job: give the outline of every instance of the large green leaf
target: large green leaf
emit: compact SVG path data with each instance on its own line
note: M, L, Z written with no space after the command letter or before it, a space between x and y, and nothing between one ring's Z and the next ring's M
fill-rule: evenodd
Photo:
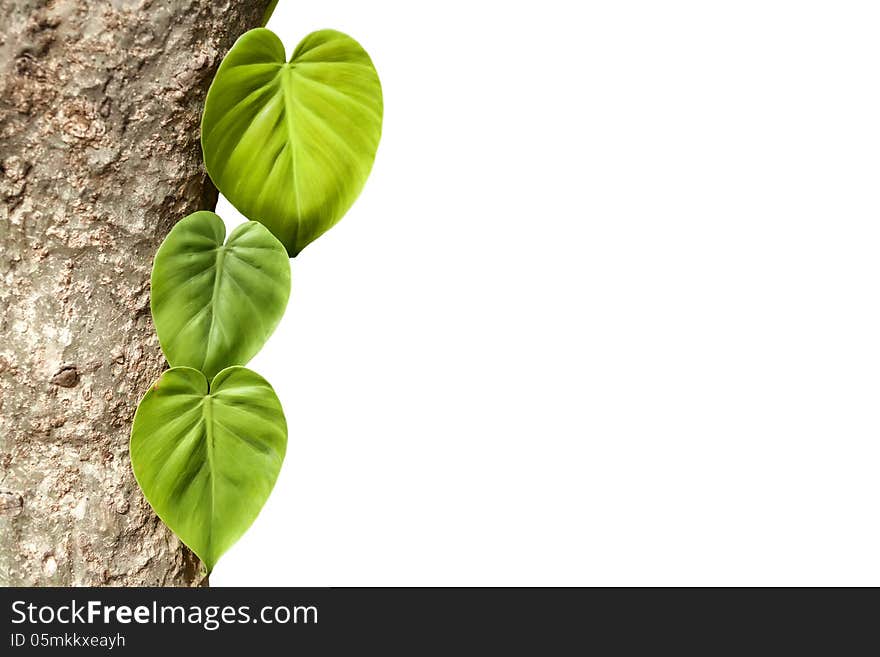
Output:
M181 367L167 370L142 399L135 416L130 441L131 460L135 476L148 501L159 516L203 561L210 572L220 557L250 526L269 496L277 477L286 451L287 427L281 405L271 386L255 372L239 366L222 370L209 385L203 374L191 368Z
M267 28L255 28L239 38L223 61L208 92L202 122L202 143L206 167L213 181L226 198L248 218L262 222L283 242L292 257L337 222L347 211L358 196L370 172L381 135L383 104L380 81L368 54L353 39L337 31L323 30L310 34L297 46L289 62L285 62L285 50L279 38Z
M290 263L284 247L265 227L256 222L248 222L236 228L224 246L225 227L221 218L212 212L200 211L186 217L173 228L157 252L152 273L152 312L161 346L170 365L192 367L203 371L209 379L226 366L246 364L260 349L275 329L284 312L290 292Z

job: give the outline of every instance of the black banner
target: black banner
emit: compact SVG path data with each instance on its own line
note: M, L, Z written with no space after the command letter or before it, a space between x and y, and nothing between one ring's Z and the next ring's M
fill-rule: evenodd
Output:
M132 589L0 588L2 627L0 655L14 655L37 651L89 651L95 654L177 654L184 649L250 650L274 655L278 648L303 655L396 654L418 655L439 650L454 654L497 654L503 648L536 655L583 654L601 645L604 652L626 654L649 647L713 651L722 647L762 652L787 650L797 643L838 653L847 645L860 646L874 620L873 590L740 589L509 589L405 588L350 589L268 588Z

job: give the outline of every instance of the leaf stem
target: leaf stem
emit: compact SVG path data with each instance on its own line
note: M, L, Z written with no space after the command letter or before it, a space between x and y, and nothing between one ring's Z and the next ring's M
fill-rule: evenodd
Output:
M265 10L261 23L264 28L268 23L271 17L278 2L278 0L272 0Z

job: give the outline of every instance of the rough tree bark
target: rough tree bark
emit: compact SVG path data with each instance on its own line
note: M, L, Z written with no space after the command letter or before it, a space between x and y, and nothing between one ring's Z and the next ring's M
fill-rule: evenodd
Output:
M199 140L200 110L211 78L223 55L241 33L259 24L269 0L0 0L0 585L197 585L203 580L198 561L154 515L135 484L128 457L129 430L137 401L165 366L149 313L149 274L154 251L174 222L196 209L212 209L217 197L202 167Z

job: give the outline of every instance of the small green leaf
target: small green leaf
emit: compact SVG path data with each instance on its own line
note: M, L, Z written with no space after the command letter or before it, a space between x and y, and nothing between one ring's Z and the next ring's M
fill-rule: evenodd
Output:
M286 451L287 427L281 405L271 386L261 376L246 368L235 366L220 371L210 385L202 373L187 367L168 369L142 399L135 415L130 442L131 461L135 476L145 496L157 514L203 561L210 573L219 558L251 525L267 499L275 483Z
M202 122L202 144L206 167L217 188L245 217L262 222L283 242L292 257L335 224L356 200L370 172L381 135L383 107L381 84L369 56L354 39L334 30L322 30L308 35L297 47L288 63L282 41L269 29L257 28L240 37L223 61L208 92Z
M236 228L224 246L225 227L221 218L212 212L200 211L186 217L173 228L157 252L153 266L151 308L160 343L170 365L197 368L210 378L226 366L246 364L260 349L273 332L284 313L290 292L290 263L284 247L265 227L256 222L248 222Z

